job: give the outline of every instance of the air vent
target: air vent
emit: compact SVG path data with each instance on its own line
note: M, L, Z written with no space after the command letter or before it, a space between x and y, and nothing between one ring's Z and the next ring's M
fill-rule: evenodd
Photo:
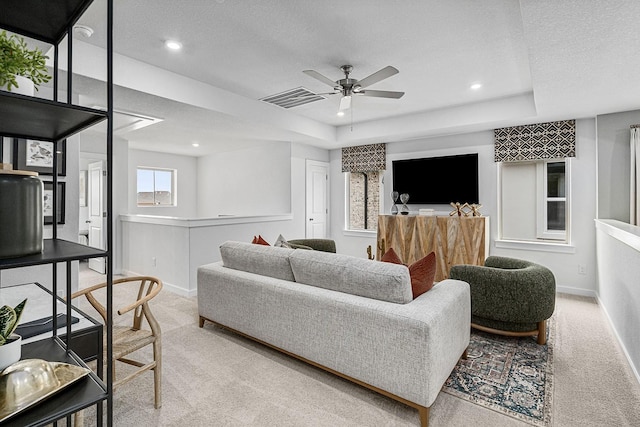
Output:
M265 97L259 100L276 105L286 109L325 99L327 98L310 91L303 87L299 87L281 93Z

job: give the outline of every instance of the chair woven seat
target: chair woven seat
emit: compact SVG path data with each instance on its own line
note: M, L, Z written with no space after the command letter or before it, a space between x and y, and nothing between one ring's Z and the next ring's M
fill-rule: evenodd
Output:
M135 330L131 327L113 326L113 357L117 359L153 343L156 340L151 331L145 330Z

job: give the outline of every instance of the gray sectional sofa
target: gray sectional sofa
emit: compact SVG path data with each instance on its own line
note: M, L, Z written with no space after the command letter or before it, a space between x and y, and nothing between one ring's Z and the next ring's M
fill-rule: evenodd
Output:
M471 310L469 284L456 280L443 280L428 292L413 300L408 269L404 266L325 252L264 246L238 242L226 242L220 248L222 261L198 268L198 305L201 327L209 321L254 339L418 409L422 426L427 426L429 409L460 357L464 354L469 343Z

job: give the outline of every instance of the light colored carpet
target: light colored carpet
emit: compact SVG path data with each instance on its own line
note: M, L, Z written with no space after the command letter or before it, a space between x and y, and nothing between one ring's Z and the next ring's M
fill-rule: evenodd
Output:
M114 426L123 426L420 426L417 411L411 408L207 323L203 329L198 328L197 304L195 298L182 298L165 290L152 302L152 309L161 324L163 333L163 407L157 410L153 408L153 374L144 375L120 387L114 394ZM554 347L554 400L552 404L554 426L640 426L640 386L633 375L601 310L593 299L559 294L556 309L556 333ZM448 394L441 392L431 409L429 426L527 426L523 422ZM100 280L89 273L81 273L81 288ZM123 295L131 295L132 290L115 293L115 306L124 305ZM92 410L86 410L86 425L95 425Z

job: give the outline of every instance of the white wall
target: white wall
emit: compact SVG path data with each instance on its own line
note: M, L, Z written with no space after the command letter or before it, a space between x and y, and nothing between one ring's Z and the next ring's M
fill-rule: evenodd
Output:
M572 205L571 209L572 243L575 247L575 253L561 253L519 249L495 248L495 241L498 237L497 166L493 160L493 131L488 131L387 143L387 169L385 176L384 212L389 212L391 203L387 189L391 188L391 160L472 153L478 152L479 158L479 194L482 214L490 217L491 240L490 254L526 259L545 265L553 271L560 291L595 296L596 283L595 232L593 225L596 204L595 161L595 121L591 119L577 120L577 157L572 160ZM345 195L344 176L340 168L341 150L331 150L331 206L331 235L335 240L340 252L366 258L366 246L371 245L375 249L376 241L375 233L355 233L345 232ZM436 211L449 212L452 208L446 205L432 206ZM586 274L578 274L578 265L586 267ZM441 181L431 185L446 185L446 176ZM411 211L416 211L421 205L410 205Z
M640 110L597 116L597 141L598 148L597 152L598 170L598 218L606 218L629 222L630 217L629 204L630 174L630 125L640 124Z
M198 162L197 158L172 154L131 149L127 152L129 156L128 191L128 213L144 215L153 215L186 218L193 218L197 216L198 193L197 176ZM172 169L177 170L177 206L169 207L137 207L137 167L148 167Z
M614 220L596 220L597 236L597 253L599 272L599 300L628 359L636 377L640 382L640 335L637 328L640 323L640 289L637 285L640 274L640 227L634 226Z
M218 153L197 158L197 217L201 218L216 217L220 215L244 216L287 213L291 212L291 144L287 142L265 142L254 148Z

